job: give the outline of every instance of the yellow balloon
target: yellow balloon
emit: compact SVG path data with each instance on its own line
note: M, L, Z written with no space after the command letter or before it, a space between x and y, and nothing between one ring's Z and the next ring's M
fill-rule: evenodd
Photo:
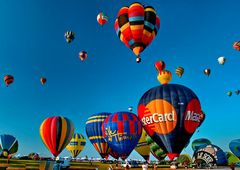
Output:
M86 140L84 136L80 134L76 133L75 133L72 138L70 142L66 147L67 150L72 154L73 158L76 158L84 148L86 143Z
M157 78L161 84L168 84L171 80L172 79L172 75L170 71L166 70L162 70L161 73L160 71L157 77Z
M142 128L142 133L137 145L135 148L135 149L145 160L149 160L150 152L150 147L147 143L146 139L147 135L146 131L143 129Z

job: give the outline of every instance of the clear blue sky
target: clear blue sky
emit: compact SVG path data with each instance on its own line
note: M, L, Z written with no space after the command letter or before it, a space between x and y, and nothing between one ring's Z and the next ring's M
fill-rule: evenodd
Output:
M51 156L50 152L44 146L40 138L39 129L41 122L47 117L57 115L69 117L74 123L76 128L75 132L82 133L86 138L85 127L85 122L90 115L104 111L111 112L127 110L128 106L133 106L135 112L139 100L145 91L159 84L156 78L157 74L153 63L158 60L165 60L168 70L172 71L173 75L172 83L178 83L189 87L197 94L206 113L206 119L199 132L193 135L192 140L201 137L209 138L215 144L227 151L229 142L233 139L239 138L239 110L240 96L234 95L230 98L225 94L230 90L234 91L240 87L240 53L232 48L233 41L240 41L239 0L167 0L139 1L154 6L161 20L161 28L152 43L142 54L142 62L137 64L133 53L117 38L113 25L119 9L123 6L128 5L135 1L91 0L87 1L79 0L50 1L44 0L1 0L0 5L0 30L1 34L0 49L0 115L1 119L0 128L0 134L5 133L15 135L19 142L19 153L24 154L34 151ZM100 156L87 139L86 149L79 156L89 155L95 157ZM96 21L97 14L102 11L109 16L109 22L102 27ZM67 44L64 38L64 33L69 30L76 32L76 38L71 44ZM9 88L5 87L3 79L6 74L10 74L15 77L15 81ZM177 66L185 67L185 73L181 79L174 73ZM77 57L80 50L87 51L89 57L83 62ZM216 59L220 56L224 56L228 59L224 66L218 64ZM211 68L212 74L207 78L203 73L204 68ZM45 76L47 80L46 86L42 86L39 80L41 76ZM135 151L130 156L130 158L141 158ZM189 146L184 152L193 153ZM61 156L69 155L68 151L63 151Z

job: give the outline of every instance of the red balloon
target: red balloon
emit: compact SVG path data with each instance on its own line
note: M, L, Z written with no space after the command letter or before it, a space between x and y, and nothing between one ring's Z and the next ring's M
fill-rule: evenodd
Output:
M9 86L12 82L13 84L14 78L14 77L10 75L6 75L4 78L4 83L5 81L6 86Z
M160 61L155 62L155 68L160 72L165 69L166 65L165 62L160 60Z

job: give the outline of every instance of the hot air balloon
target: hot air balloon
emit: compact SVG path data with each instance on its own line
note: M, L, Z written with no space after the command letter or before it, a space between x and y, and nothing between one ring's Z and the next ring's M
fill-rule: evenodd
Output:
M233 154L234 153L227 151L229 152L225 152L226 154L227 159L228 161L228 165L231 165L233 163L234 164L238 162L240 162L239 158Z
M129 106L128 109L129 112L132 112L133 111L133 107L131 106Z
M102 158L106 158L107 159L109 154L111 150L111 149L106 141L104 140L103 135L102 128L102 124L106 118L107 117L112 113L108 113L104 112L102 113L93 114L91 117L89 117L86 123L86 133L90 141L101 156Z
M240 41L236 41L238 42L234 42L233 47L235 50L240 51Z
M197 163L195 164L200 164L209 165L213 166L214 164L219 165L226 165L227 163L227 158L225 153L222 149L215 145L211 144L207 145L204 145L200 146L200 148L194 153L193 158L193 162Z
M160 60L160 61L155 62L155 67L158 72L160 72L165 69L166 65L165 62Z
M84 136L80 134L76 133L75 133L72 138L70 142L66 147L67 150L71 153L73 158L76 158L84 148L86 143L86 140Z
M160 71L157 77L158 81L162 84L165 85L163 84L168 84L171 80L172 79L172 75L170 71L166 70L162 70L161 73Z
M79 57L83 62L88 56L87 52L83 51L82 50L79 54Z
M109 154L114 158L116 159L120 159L119 158L120 155L116 152L112 150L111 150Z
M234 139L236 140L232 140L229 144L229 147L232 153L238 157L239 159L240 157L240 139Z
M210 75L211 71L208 67L207 69L204 69L204 74L208 76Z
M49 117L45 119L42 123L40 127L40 135L43 142L48 149L53 155L55 157L57 157L61 152L68 144L72 138L74 131L74 126L72 122L72 121L65 117L55 116L51 117Z
M136 148L135 146L135 151L137 151L146 161L149 160L150 154L150 147L147 143L146 138L148 136L145 130L143 129L142 128L142 133L140 138L138 142Z
M184 72L184 68L182 67L177 67L175 73L176 71L176 73L179 77L183 77L182 76Z
M4 78L4 83L5 81L6 86L9 86L12 82L13 84L14 78L14 77L10 75L6 75Z
M39 79L41 80L40 81L43 86L46 82L47 80L47 79L43 77Z
M198 138L200 139L195 139L192 143L192 147L193 151L197 151L200 147L204 145L208 145L211 144L211 141L205 138Z
M128 157L137 144L140 138L142 131L141 123L136 115L130 112L116 112L116 113L109 115L105 120L102 125L102 129L104 138L112 149L117 153L118 153L120 157L124 160Z
M201 122L202 112L199 100L194 92L188 88L182 85L174 84L165 84L149 89L141 98L138 105L138 115L141 120L142 125L150 137L167 153L168 157L172 160L179 155L195 131L199 126Z
M97 15L97 22L102 26L107 23L108 19L107 15L105 13L101 12Z
M223 56L222 56L218 58L218 63L222 65L224 65L225 61L226 63L226 58Z
M137 57L136 61L139 63L141 61L140 54L152 41L155 37L160 27L160 20L156 13L155 9L153 7L149 6L143 6L142 4L135 2L128 7L126 6L121 8L118 13L118 17L116 18L114 27L117 34L121 41L129 48L130 48Z
M65 38L68 43L71 43L75 38L75 33L71 31L67 31L64 35Z
M232 95L232 91L228 91L227 94L230 98Z
M150 151L155 158L160 161L164 160L167 155L160 147L156 142L154 142L150 136L147 136L146 139L147 143L150 147Z
M191 157L187 154L182 154L177 158L176 162L181 164L182 166L187 165L192 162L192 161Z
M18 150L18 142L16 138L14 136L6 134L2 134L4 135L0 135L0 152L2 156L6 158L10 155L11 156L15 154Z
M240 94L240 90L239 89L235 91L236 95L239 95Z

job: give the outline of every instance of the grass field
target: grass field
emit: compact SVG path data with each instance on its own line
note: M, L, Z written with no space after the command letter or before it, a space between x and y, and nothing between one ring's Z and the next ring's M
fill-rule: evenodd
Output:
M40 164L44 161L32 160L27 160L11 159L8 164L7 161L7 159L0 159L0 170L4 170L9 169L13 170L17 169L22 170L35 170L40 169ZM97 167L98 169L99 170L107 170L110 164L103 163L97 162L92 162L92 166L89 162L71 162L70 164L70 168L67 169L78 170L96 170ZM170 167L166 165L162 165L158 167L160 168L164 168L162 170L165 168L167 169ZM131 168L131 170L140 170L143 168ZM153 169L151 165L149 165L149 170ZM115 164L111 164L114 169L115 169ZM124 170L124 168L118 168L118 170Z

